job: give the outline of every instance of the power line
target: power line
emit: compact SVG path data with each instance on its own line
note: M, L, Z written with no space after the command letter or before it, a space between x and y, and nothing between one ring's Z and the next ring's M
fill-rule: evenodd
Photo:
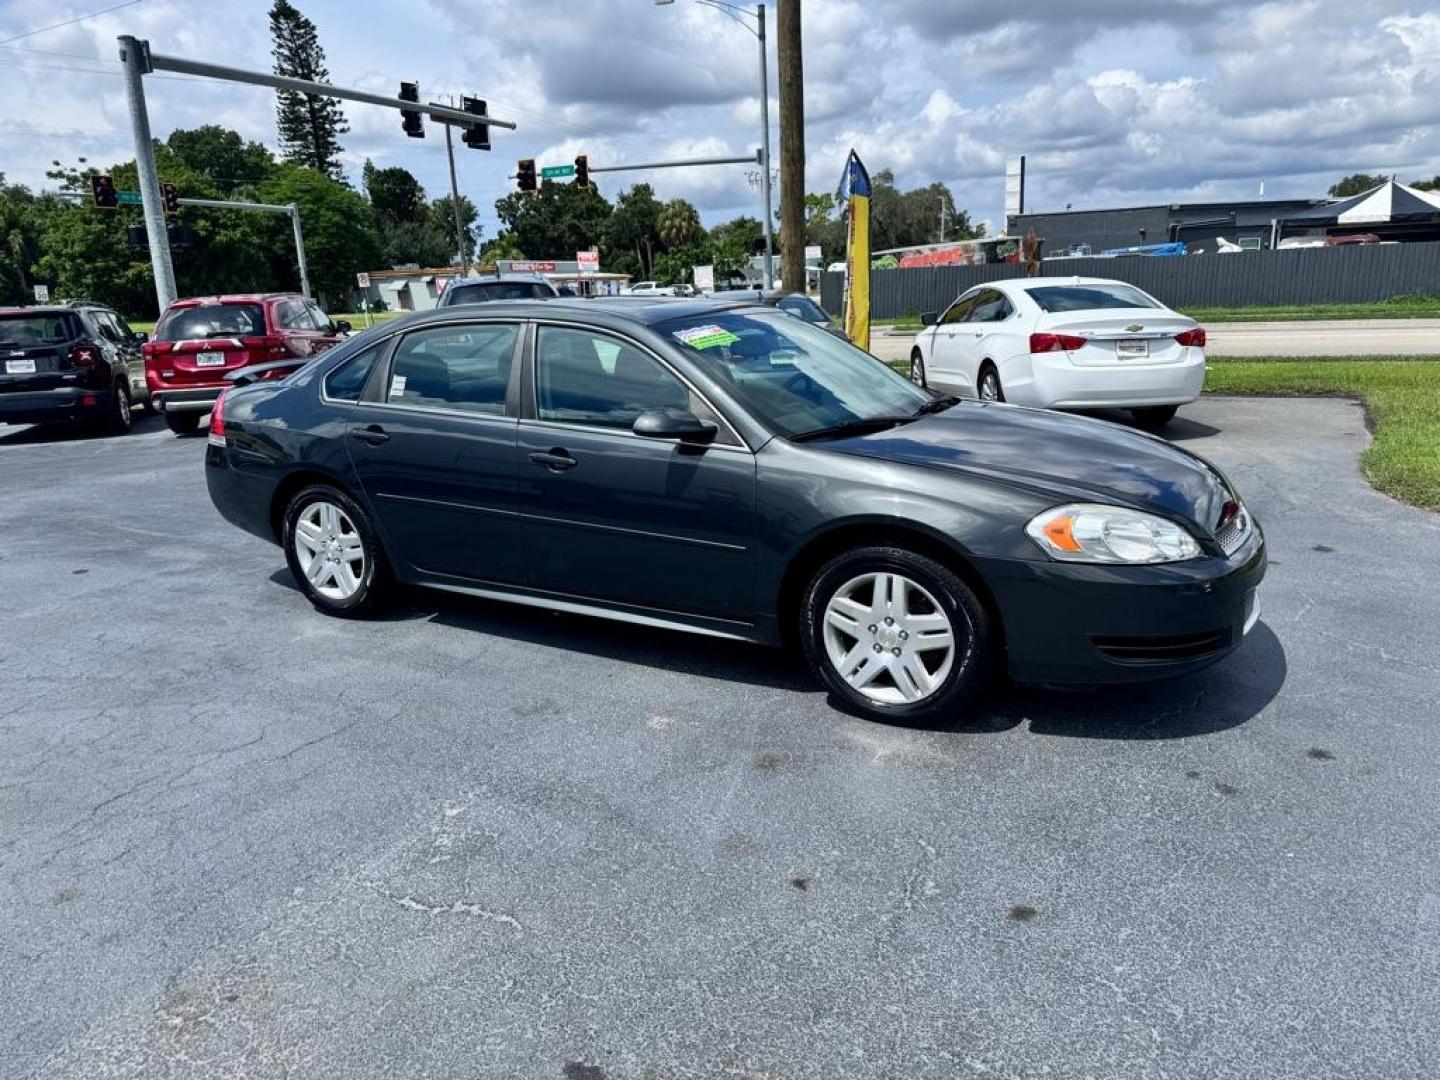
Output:
M105 14L141 3L143 0L124 0L124 2L48 25L30 30L0 41L0 45L4 45L56 29L71 25Z

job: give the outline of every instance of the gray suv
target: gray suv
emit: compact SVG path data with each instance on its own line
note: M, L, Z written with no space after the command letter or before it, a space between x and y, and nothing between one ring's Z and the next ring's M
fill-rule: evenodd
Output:
M513 300L550 299L560 295L557 289L545 278L537 275L516 275L512 274L486 277L456 278L446 288L440 298L437 306L442 307L500 300Z

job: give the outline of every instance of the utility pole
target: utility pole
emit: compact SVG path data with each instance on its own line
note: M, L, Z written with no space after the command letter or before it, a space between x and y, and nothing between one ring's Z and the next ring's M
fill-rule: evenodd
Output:
M760 51L761 97L762 126L761 173L762 200L764 205L763 225L765 289L774 287L773 242L773 216L771 178L772 161L770 132L766 19L766 9L764 3L759 3L756 10Z
M462 277L468 276L469 270L468 258L460 208L458 186L453 146L451 124L444 124L447 153L449 161L449 171L452 199L452 205L461 272Z
M801 0L777 0L777 53L779 85L782 287L788 292L804 292L806 280L804 253L805 244L804 179L805 164Z
M945 197L942 192L940 199L939 243L945 243L945 237L947 217L947 209Z
M167 225L155 160L154 150L143 86L143 76L152 70L148 45L129 35L119 37L120 54L137 157L137 169L157 300L161 313L178 297L168 238Z

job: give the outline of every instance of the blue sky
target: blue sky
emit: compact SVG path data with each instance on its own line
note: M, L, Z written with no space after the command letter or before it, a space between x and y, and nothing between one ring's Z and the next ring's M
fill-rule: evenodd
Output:
M848 148L857 147L872 171L891 167L903 187L944 180L976 220L1001 218L1005 155L1029 155L1030 208L1093 207L1255 195L1262 179L1271 197L1320 195L1337 176L1354 171L1396 172L1404 180L1440 174L1440 13L1425 5L1387 0L1286 0L1264 4L1226 0L1084 0L1006 5L958 0L805 0L808 189L832 190ZM493 132L494 152L457 151L462 190L480 205L487 236L495 232L493 206L520 156L561 164L583 150L597 163L750 153L759 142L757 41L739 25L690 0L436 0L367 4L297 0L319 27L334 81L391 93L401 79L419 80L425 96L468 93L489 99L492 114L517 121L517 132ZM142 0L130 6L0 46L0 173L38 187L49 161L83 156L100 165L133 156L113 40L121 32L148 38L155 50L268 70L267 1ZM147 83L155 132L216 121L274 145L273 98L263 90L175 78ZM406 139L393 112L348 104L347 165L356 177L364 159L406 166L437 196L447 189L443 138ZM721 167L602 178L608 197L639 178L696 203L708 224L760 206L751 167ZM0 40L115 4L118 0L0 0Z

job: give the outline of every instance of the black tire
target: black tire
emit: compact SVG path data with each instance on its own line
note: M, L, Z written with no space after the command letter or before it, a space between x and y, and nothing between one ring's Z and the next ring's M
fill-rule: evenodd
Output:
M993 363L986 361L981 367L977 380L976 389L977 397L983 400L991 400L1003 403L1006 399L997 369ZM993 388L987 397L987 387Z
M799 636L812 672L849 710L882 722L909 722L936 718L959 719L967 705L986 687L993 673L995 650L990 616L977 596L953 570L938 561L904 548L876 546L856 549L832 558L817 571L804 595L799 614ZM826 612L833 597L850 584L870 573L898 573L929 595L949 623L954 642L949 671L933 690L913 702L880 702L851 686L830 658L826 637ZM885 683L898 687L900 682L884 671L872 682L871 692L886 693ZM869 631L858 625L853 647L863 650L866 644L859 636ZM923 615L930 605L911 599L911 609ZM876 642L868 646L882 654L887 651ZM853 636L841 633L847 642ZM904 643L891 643L907 649Z
M199 429L204 414L197 411L188 411L176 412L167 410L163 414L167 427L177 435L195 434Z
M1136 425L1148 431L1157 431L1163 429L1175 416L1178 410L1178 405L1138 408L1130 410L1133 419Z
M318 611L338 617L355 618L367 616L383 608L391 593L392 579L387 559L379 538L364 509L340 489L319 483L303 489L292 498L285 509L281 540L287 564L299 587ZM339 508L349 520L364 549L364 560L356 591L346 599L337 599L320 592L307 575L301 563L295 540L297 523L305 511L321 501Z
M103 427L106 432L113 435L122 435L129 432L133 425L133 416L131 412L132 402L128 386L120 382L114 388L108 416L103 423Z
M923 388L927 386L923 357L920 349L916 348L911 352L909 378L914 384Z

